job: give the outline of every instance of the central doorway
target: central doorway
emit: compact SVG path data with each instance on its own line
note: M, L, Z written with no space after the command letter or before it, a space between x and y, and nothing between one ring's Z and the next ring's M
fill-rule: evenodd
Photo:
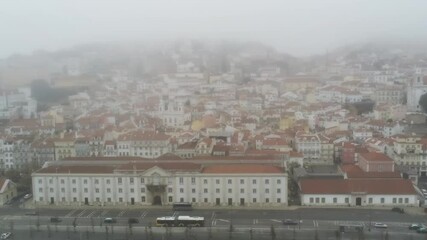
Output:
M356 200L356 206L361 206L362 205L362 201L361 197L357 197Z
M155 197L154 195L153 201L153 205L162 205L161 197L157 195Z

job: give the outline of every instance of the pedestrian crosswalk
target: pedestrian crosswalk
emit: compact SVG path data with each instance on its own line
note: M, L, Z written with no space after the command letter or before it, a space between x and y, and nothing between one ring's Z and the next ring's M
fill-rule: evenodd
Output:
M78 209L74 209L66 213L63 217L66 218L103 218L108 217L123 218L129 215L135 216L134 215L136 214L126 210L102 210L82 209L84 210ZM141 211L138 216L134 217L138 217L142 218L146 216L148 211Z

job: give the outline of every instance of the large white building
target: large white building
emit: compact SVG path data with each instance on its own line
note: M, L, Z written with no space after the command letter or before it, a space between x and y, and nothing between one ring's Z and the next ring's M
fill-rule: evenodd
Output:
M396 178L390 179L305 179L300 181L300 196L302 205L317 206L335 206L339 205L346 206L418 206L418 195L413 186L411 180Z
M286 206L288 193L287 186L287 174L282 167L268 165L246 164L233 164L209 166L204 166L200 164L187 162L164 162L160 163L152 162L127 162L117 165L111 165L106 161L97 163L80 161L69 162L65 161L56 165L47 166L37 171L32 174L34 202L37 205L97 205L101 206L110 205L170 205L175 202L191 202L195 205L206 206L222 205L265 206Z
M419 105L419 101L422 95L426 93L427 93L427 76L421 76L419 75L410 81L407 87L407 110L410 112L421 112L423 111L421 106Z

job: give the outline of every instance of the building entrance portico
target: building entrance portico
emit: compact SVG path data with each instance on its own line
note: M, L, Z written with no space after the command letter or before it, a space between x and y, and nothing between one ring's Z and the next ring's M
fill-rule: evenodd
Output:
M153 197L153 200L152 205L162 205L162 201L160 196L158 195L157 195Z

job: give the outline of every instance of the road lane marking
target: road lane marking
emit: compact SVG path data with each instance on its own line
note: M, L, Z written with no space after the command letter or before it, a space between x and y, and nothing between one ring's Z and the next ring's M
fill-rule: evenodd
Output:
M253 219L253 223L254 225L258 224L258 219Z
M313 220L313 223L314 227L318 227L319 225L317 220Z
M79 218L84 216L87 210L83 210L82 212L78 214L78 216Z
M216 221L218 220L214 219L211 223L211 226L216 226Z
M108 215L106 214L110 211L108 210L104 210L104 212L103 210L99 216L100 217L104 217L106 215Z
M147 215L148 211L143 211L141 215L140 216L141 220L142 219Z
M230 221L231 220L223 219L217 219L215 220L229 223Z
M92 218L95 214L97 211L95 210L93 211L86 216L86 218Z
M78 211L77 209L70 211L69 213L64 216L65 217L71 217L74 213Z
M116 216L119 218L123 216L126 212L127 211L122 211Z
M278 222L281 223L283 221L275 219L269 219L274 222Z

